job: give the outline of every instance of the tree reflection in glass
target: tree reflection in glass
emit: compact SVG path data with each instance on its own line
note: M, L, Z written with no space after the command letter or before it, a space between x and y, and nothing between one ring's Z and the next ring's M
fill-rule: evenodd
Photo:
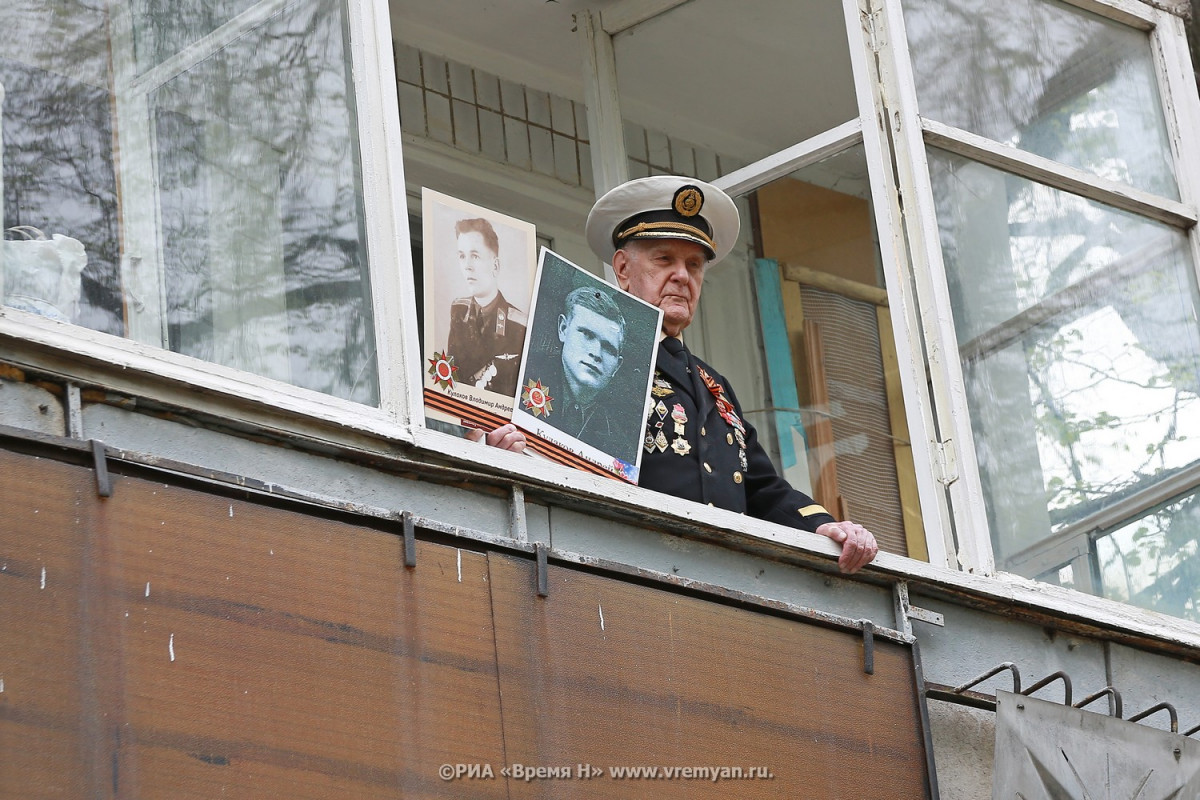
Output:
M119 284L118 203L112 144L113 128L107 74L107 16L103 2L63 2L58 13L48 13L40 0L8 0L0 10L0 86L4 86L2 166L3 170L2 227L30 226L48 237L61 234L82 243L87 257L71 322L116 335L124 334Z
M4 225L27 225L80 240L88 257L74 322L357 402L377 404L378 385L363 223L355 112L341 0L183 2L166 5L139 0L111 4L102 0L15 0L0 11L7 34L0 46L0 81L7 89L3 120Z
M1200 297L1185 235L1178 230L933 149L931 163L942 244L981 471L998 562L1005 569L1027 569L1038 575L1054 564L1040 563L1028 556L1056 532L1117 503L1127 502L1200 461L1200 331L1196 315ZM1138 569L1154 568L1147 558Z
M1179 198L1148 34L1053 0L1010 0L1001 4L988 0L902 0L921 115L1053 160L1172 199Z
M354 123L342 19L334 0L295 4L160 87L152 96L160 180L163 248L167 280L167 314L171 349L360 402L377 403L373 331L361 221Z

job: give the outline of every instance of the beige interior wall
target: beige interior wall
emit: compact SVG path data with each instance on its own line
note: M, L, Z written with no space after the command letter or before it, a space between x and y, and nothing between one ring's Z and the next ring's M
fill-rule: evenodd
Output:
M866 200L791 179L781 179L758 190L759 220L764 257L812 268L872 286L878 285L875 263L875 250L870 224L870 211Z

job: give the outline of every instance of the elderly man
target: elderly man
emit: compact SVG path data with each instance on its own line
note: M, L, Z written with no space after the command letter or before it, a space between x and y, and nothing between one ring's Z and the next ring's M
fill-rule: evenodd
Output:
M706 268L731 252L741 224L735 204L721 189L703 182L676 176L657 176L627 182L608 192L595 203L585 227L590 247L603 259L610 261L620 287L663 310L662 337L653 387L639 485L662 492L824 535L843 546L838 565L844 572L855 572L874 559L879 547L869 530L852 522L839 522L814 500L789 485L774 469L726 378L687 351L680 337L695 315ZM519 451L524 450L525 435L509 424L486 434L487 444Z

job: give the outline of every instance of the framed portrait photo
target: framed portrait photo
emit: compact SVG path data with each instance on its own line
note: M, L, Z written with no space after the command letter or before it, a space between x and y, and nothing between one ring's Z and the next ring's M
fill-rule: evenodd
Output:
M460 425L490 430L510 421L524 347L532 289L536 270L536 236L533 224L427 189L422 189L424 310L423 351L423 396L427 416Z
M530 446L536 451L558 462L637 483L648 402L663 313L656 307L613 286L544 247L540 252L528 333L512 420L531 435Z

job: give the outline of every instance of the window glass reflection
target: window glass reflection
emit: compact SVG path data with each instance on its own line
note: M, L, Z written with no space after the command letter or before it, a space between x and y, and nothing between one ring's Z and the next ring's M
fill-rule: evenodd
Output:
M1097 538L1096 547L1104 596L1176 616L1200 621L1200 494L1193 493L1166 504L1152 513Z
M1049 0L1013 0L1004 4L979 0L903 0L905 21L922 115L1056 161L1172 199L1179 198L1147 34L1090 13Z
M0 10L0 24L22 36L0 43L0 82L7 93L0 122L3 132L4 297L5 304L363 403L376 404L378 395L352 91L342 5L340 1L177 3L168 15L156 3L111 4L97 0L21 0ZM171 69L149 78L134 76L132 30L138 43L152 42L156 59L173 58ZM232 24L226 21L241 10L251 12Z
M348 82L341 21L332 0L301 4L269 20L253 37L240 38L152 94L161 188L163 250L167 280L167 318L171 349L361 402L375 402L372 321L364 295L367 280L362 242Z
M145 71L173 56L242 13L256 6L266 5L256 0L209 0L191 3L163 3L159 0L130 0L135 48L140 71ZM280 2L272 2L274 6L282 6Z
M1146 489L1200 460L1200 336L1196 314L1198 295L1185 235L1174 229L936 151L930 151L941 234L981 471L1000 564L1072 522ZM1036 574L1051 566L1021 560Z
M912 487L914 473L894 350L886 291L882 287L865 155L861 144L757 189L751 196L757 251L770 262L759 262L758 268L777 271L778 282L761 273L757 293L762 310L772 410L758 426L777 430L781 472L841 518L853 518L872 530L886 551L925 558L918 503ZM783 319L770 325L771 308L782 309Z
M113 130L106 49L108 17L103 3L64 2L54 14L39 0L19 0L0 9L0 77L4 95L0 124L3 135L0 157L3 171L2 224L7 242L0 246L0 262L6 273L5 303L117 335L124 333L119 285L118 201L112 142ZM73 250L77 243L86 258L81 272L59 261L58 249ZM31 242L41 237L49 241L45 246ZM52 42L68 43L59 49Z

